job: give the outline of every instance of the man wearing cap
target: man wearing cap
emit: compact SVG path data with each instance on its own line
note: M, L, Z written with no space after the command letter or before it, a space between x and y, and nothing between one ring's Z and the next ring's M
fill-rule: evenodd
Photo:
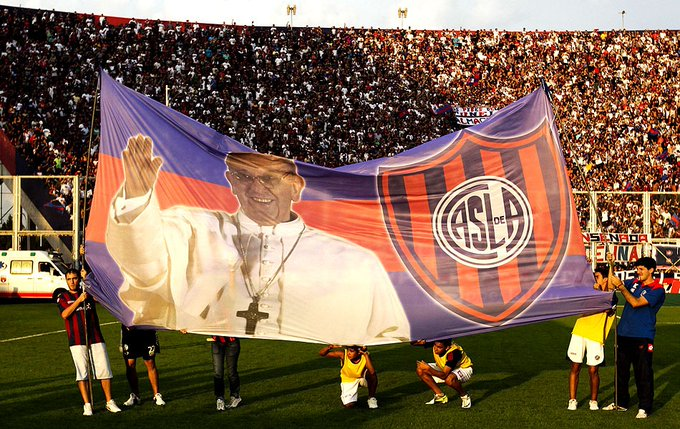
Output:
M656 261L648 256L636 260L637 279L623 282L610 271L609 281L622 295L626 302L617 330L617 394L618 403L613 403L603 409L608 410L626 410L629 405L630 397L629 389L630 369L632 363L639 401L639 408L636 418L644 419L652 412L653 402L653 381L654 377L652 365L656 327L656 315L663 304L665 299L665 290L658 280L652 277L656 268ZM608 255L610 265L613 261L613 257Z
M112 203L106 237L107 248L120 268L125 280L120 292L121 299L134 313L133 323L186 329L190 331L232 336L320 341L342 344L376 344L407 340L410 333L409 324L400 301L385 270L374 253L357 245L307 226L298 214L292 211L292 203L300 199L305 183L293 162L284 158L256 153L230 153L226 159L226 178L241 207L235 214L188 207L177 207L161 210L154 191L162 159L153 155L152 139L139 135L129 139L123 158L125 181Z

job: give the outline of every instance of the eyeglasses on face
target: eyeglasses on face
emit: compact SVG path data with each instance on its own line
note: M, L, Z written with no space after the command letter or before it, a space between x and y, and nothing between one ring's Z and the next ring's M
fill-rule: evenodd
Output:
M282 175L274 175L268 174L257 176L250 175L246 173L236 170L232 170L229 172L236 181L243 183L241 184L249 185L256 181L268 188L274 187L281 183L284 178L291 173L286 173Z

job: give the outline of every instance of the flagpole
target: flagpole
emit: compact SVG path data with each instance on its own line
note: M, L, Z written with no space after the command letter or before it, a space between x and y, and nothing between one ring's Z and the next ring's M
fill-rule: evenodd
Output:
M615 390L614 395L614 401L615 409L618 410L620 409L618 401L618 328L618 299L617 302L614 306L615 311L614 318L614 368L615 372L614 383ZM612 258L608 258L609 268L609 277L614 276L614 261L613 254L610 254ZM614 291L614 296L616 293Z
M623 409L618 405L618 316L618 300L615 306L614 333L614 351L615 379L614 384L615 390L614 399L615 409L619 410ZM595 213L595 220L600 232L604 232L600 214L595 203L592 190L588 189L588 194L589 205ZM545 93L554 115L557 119L552 102L552 96L549 87L542 76L540 82L541 87ZM589 183L580 165L576 163L577 169L583 181L584 185L589 188ZM611 258L607 260L609 264L609 276L614 275L614 255L610 252ZM603 233L604 239L605 250L609 250L610 243L606 235ZM593 266L597 264L595 258L591 255ZM612 295L615 296L615 290Z
M89 173L91 158L93 135L95 121L97 101L99 95L101 82L101 69L97 77L97 83L94 94L89 137L85 178L85 186L83 200L83 226L82 230L84 239L88 210L87 209L87 198L89 179ZM84 251L81 256L84 256ZM101 139L101 132L100 137Z
M84 266L85 246L84 248L85 229L87 218L87 199L89 180L89 171L91 158L93 135L95 122L97 99L99 94L101 70L97 76L97 83L94 94L87 155L86 160L85 185L84 190L82 210L82 241L79 248L80 257L78 258L81 271L80 275L84 270ZM83 312L85 332L85 338L88 360L88 376L89 398L90 404L93 404L93 392L92 379L95 377L96 373L91 347L89 335L89 328L87 320L87 300L83 302ZM86 293L86 288L85 278L81 278L82 293Z

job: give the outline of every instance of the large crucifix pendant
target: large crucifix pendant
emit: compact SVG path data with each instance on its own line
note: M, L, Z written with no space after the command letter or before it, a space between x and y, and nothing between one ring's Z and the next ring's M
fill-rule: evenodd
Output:
M268 313L259 311L259 297L253 297L253 302L250 303L248 309L236 312L236 316L239 317L245 318L246 322L245 334L252 335L255 333L255 329L258 322L260 320L268 319L269 315Z

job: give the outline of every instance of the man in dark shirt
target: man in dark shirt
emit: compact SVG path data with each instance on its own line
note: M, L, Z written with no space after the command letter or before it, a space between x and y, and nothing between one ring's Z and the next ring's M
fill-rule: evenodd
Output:
M648 256L636 260L637 279L623 282L613 274L609 274L609 281L622 295L626 302L617 330L617 401L604 408L604 410L625 410L629 406L630 396L629 390L630 370L631 365L633 366L639 402L639 407L636 418L645 419L652 410L653 402L653 385L654 377L652 365L656 327L656 316L665 300L665 291L659 280L652 278L656 267L656 261ZM612 255L607 255L611 264L613 260Z
M107 401L106 409L112 413L116 413L121 411L111 396L111 382L112 374L104 340L96 311L95 300L80 288L81 273L74 269L69 269L66 274L66 281L69 289L58 296L57 301L61 316L64 320L70 348L76 371L76 379L84 404L83 415L89 416L93 414L88 381L89 377L88 367L91 360L93 363L93 372L100 381Z

